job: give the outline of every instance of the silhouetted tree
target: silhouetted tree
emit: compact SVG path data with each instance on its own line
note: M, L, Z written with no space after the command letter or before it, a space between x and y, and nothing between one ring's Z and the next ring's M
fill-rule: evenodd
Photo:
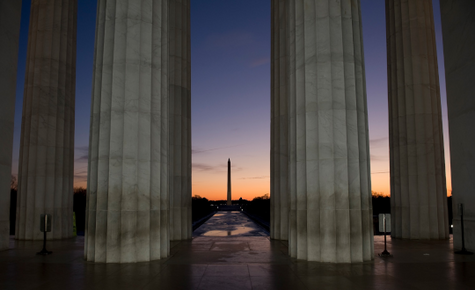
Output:
M270 222L270 198L268 193L267 193L262 196L255 197L254 199L243 206L244 211L258 217L259 218L268 223Z
M391 211L390 198L388 195L384 195L383 193L377 192L372 191L372 201L373 215L378 215L381 213L390 213Z
M255 200L269 200L270 198L269 193L267 193L262 196L256 197L252 200L254 201Z
M86 189L81 187L76 187L78 188L74 188L73 203L73 211L75 212L76 220L76 224L77 234L80 235L84 235L85 227L85 211L87 202L86 199L87 195L87 191Z
M195 222L199 220L208 215L216 210L216 207L211 207L209 200L198 195L196 195L192 197L192 221Z

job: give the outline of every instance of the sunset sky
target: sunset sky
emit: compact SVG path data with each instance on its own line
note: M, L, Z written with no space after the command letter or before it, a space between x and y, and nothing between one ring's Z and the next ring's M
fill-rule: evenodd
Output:
M231 157L233 178L232 182L233 198L251 199L270 192L270 0L191 0L192 102L192 155L193 161L192 194L213 199L226 199L226 182L227 160ZM389 195L389 159L385 12L383 0L361 0L365 57L371 153L372 190ZM97 0L78 0L78 16L75 153L75 186L86 186L88 142L96 8ZM13 161L12 174L16 175L18 170L22 102L27 46L30 0L23 0L22 22L18 68ZM434 10L443 116L448 193L451 189L445 83L439 1L434 0Z

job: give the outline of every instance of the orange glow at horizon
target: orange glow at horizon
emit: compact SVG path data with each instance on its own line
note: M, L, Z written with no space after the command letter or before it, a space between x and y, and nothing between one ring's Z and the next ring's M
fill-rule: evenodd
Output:
M225 169L217 176L209 176L200 172L193 173L192 178L192 195L198 195L209 200L225 200L227 192L227 179ZM255 198L266 194L270 194L270 176L264 175L258 178L247 178L243 175L237 172L237 176L233 176L232 181L232 199L236 200L240 198L251 200ZM389 172L376 172L371 175L372 191L385 196L390 196L390 181ZM75 178L74 188L80 187L87 188L87 181L85 177ZM450 167L447 166L446 178L447 180L447 196L451 196L451 184Z
M268 183L263 184L251 183L252 184L244 183L239 183L241 184L232 185L232 200L237 200L240 198L248 200L251 200L256 197L265 195L270 193L270 187ZM226 183L224 183L224 187L220 186L223 184L216 184L209 186L205 184L195 185L193 187L192 195L198 195L206 198L209 200L227 200L227 192Z
M240 198L250 200L256 197L270 194L270 180L269 165L264 162L269 160L267 157L263 162L257 162L251 158L243 157L233 164L233 159L231 159L232 164L231 171L231 183L232 199L236 200ZM204 163L194 163L194 168L192 174L192 195L198 195L209 200L227 200L227 162L227 158L215 165L210 164L203 171Z

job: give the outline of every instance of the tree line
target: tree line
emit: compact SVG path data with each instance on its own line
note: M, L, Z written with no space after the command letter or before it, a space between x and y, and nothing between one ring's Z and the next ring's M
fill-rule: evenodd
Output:
M267 222L270 222L270 195L268 193L257 197L250 201L244 199L234 200L232 204L239 204L243 210ZM87 193L87 189L80 187L75 187L73 193L73 210L75 214L76 223L76 227L78 235L83 235L85 230L85 216ZM204 197L195 194L192 198L192 220L195 222L215 211L220 204L226 204L226 200L211 201ZM390 197L381 193L372 191L372 206L374 220L375 224L379 213L391 213ZM10 192L11 197L10 202L10 235L15 235L15 229L17 197L18 186L16 177L12 175L11 187ZM448 211L449 225L452 225L452 198L450 195L447 200L448 206ZM374 233L377 233L376 228Z

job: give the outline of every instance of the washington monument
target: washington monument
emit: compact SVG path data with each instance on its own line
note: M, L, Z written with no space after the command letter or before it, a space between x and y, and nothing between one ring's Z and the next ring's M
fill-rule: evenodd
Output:
M228 172L227 189L227 205L232 205L231 190L231 162L229 158L228 160Z

